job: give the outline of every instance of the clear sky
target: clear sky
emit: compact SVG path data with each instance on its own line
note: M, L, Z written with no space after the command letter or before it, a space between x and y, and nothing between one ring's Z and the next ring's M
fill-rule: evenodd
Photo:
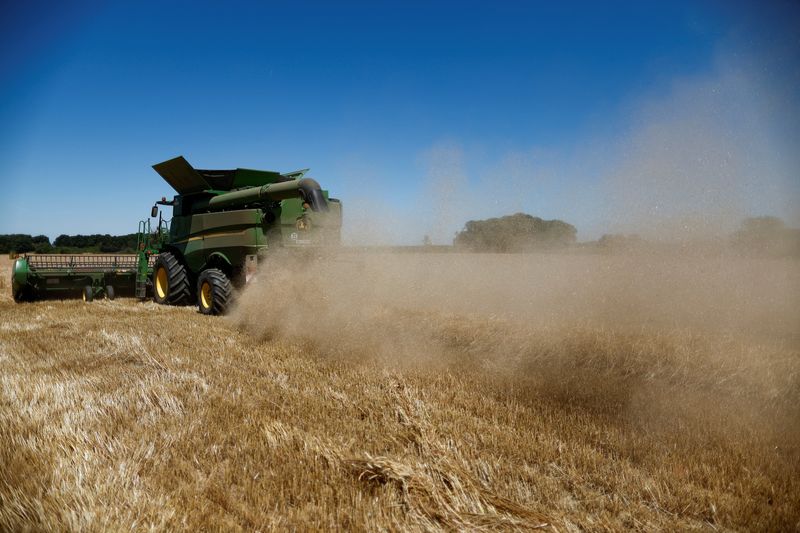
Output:
M348 242L418 243L426 233L446 243L466 220L521 211L574 223L582 240L635 224L637 217L668 213L672 221L711 213L744 215L774 214L796 224L800 173L800 61L798 2L411 2L6 2L0 22L0 233L130 233L155 200L172 192L149 165L182 154L198 168L255 168L287 171L311 166L313 176L344 202Z

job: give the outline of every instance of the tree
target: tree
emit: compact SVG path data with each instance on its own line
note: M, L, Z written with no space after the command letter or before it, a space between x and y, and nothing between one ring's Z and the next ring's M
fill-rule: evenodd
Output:
M75 249L81 251L97 251L105 253L124 252L134 252L137 244L137 234L130 234L118 236L114 236L107 234L95 234L91 235L60 235L55 239L54 244L57 248L66 249Z
M741 252L775 256L800 255L800 230L788 228L782 219L771 216L750 217L743 221L740 229L732 236L732 245Z
M466 223L464 229L456 235L454 242L455 246L475 251L500 252L520 252L546 248L561 247L574 243L576 239L577 230L574 226L560 220L546 220L523 213L517 213L513 215L476 221L471 220Z
M44 253L48 253L52 252L52 247L50 242L49 237L43 235L39 235L32 238L32 242L35 252L40 254Z
M33 237L26 234L10 234L6 235L0 235L0 253L7 253L11 252L22 253L26 253L41 249L47 251L50 246L49 238L43 235Z

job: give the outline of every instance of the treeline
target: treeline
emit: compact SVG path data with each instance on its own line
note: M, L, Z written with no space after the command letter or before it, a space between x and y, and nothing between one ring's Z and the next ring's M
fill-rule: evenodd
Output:
M731 245L737 250L745 253L770 256L800 256L800 229L790 228L780 218L767 216L744 219L741 227L731 238Z
M137 244L137 234L133 233L119 236L114 236L106 234L80 235L71 236L62 234L57 237L52 245L56 248L66 248L86 250L95 250L102 253L123 252L135 252Z
M116 236L105 234L81 235L69 235L63 234L59 236L51 243L49 238L43 235L35 236L23 234L13 234L9 235L0 235L0 253L129 253L136 252L137 234L131 234Z
M744 255L767 257L800 257L800 229L790 228L782 219L775 217L765 216L744 219L740 227L725 239L705 242L701 241L686 244L729 250ZM651 248L655 245L637 234L615 234L604 235L597 241L584 244L605 251L621 251Z
M34 252L41 253L45 253L52 250L52 246L48 237L43 235L35 236L24 234L7 234L5 235L0 235L0 253L7 253L11 252L22 253Z
M800 257L800 230L786 226L785 222L779 218L770 216L745 218L738 229L725 239L712 242L690 242L685 244L710 248L725 249L744 255L768 257ZM654 244L636 234L608 234L603 236L597 241L585 244L603 251L621 251L652 248Z
M510 253L573 247L588 251L610 252L652 248L665 246L651 242L636 234L606 234L596 241L576 244L577 229L569 223L559 220L546 220L522 213L490 219L468 221L462 230L456 234L453 244L456 250L481 252ZM788 227L780 218L767 216L744 219L739 229L725 239L711 243L699 241L695 243L682 243L710 248L725 249L747 255L771 257L800 257L800 229ZM430 244L427 236L423 244Z

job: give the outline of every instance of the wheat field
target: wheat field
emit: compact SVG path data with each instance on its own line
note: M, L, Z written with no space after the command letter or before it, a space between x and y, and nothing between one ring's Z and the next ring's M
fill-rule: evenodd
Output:
M408 530L412 531L487 530L800 530L800 273L797 262L722 258L613 257L547 254L524 256L463 256L455 254L346 255L264 267L228 318L205 317L189 307L165 307L124 298L87 304L73 300L14 304L9 295L9 261L3 259L0 285L0 530L118 531L123 530Z

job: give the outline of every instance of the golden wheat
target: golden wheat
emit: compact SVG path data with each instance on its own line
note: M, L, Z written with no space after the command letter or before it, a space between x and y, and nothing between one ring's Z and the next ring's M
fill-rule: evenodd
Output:
M744 335L719 327L720 316L709 317L705 330L697 322L674 324L657 312L680 303L667 300L652 310L650 326L636 325L621 303L564 321L574 301L537 323L531 315L499 316L490 308L467 314L462 306L503 305L490 299L478 304L465 292L446 302L447 287L420 287L437 305L417 305L375 273L389 267L382 263L354 277L370 289L358 289L333 271L308 267L300 274L273 273L245 295L231 318L206 318L190 308L169 308L122 298L112 302L47 301L17 305L4 293L0 300L0 529L88 530L171 529L194 530L487 530L714 529L787 530L800 528L800 452L799 448L800 355L794 329L797 302L773 297L774 313L750 294L755 310L741 314L743 321L768 320ZM400 283L423 283L437 267L438 256L414 279ZM583 300L609 298L587 282ZM794 264L783 270L793 280L784 298L795 298ZM409 263L388 275L401 278ZM352 296L324 291L335 286ZM620 326L607 319L617 311ZM632 314L648 313L641 303ZM653 287L665 299L669 290ZM522 309L523 300L506 302Z

